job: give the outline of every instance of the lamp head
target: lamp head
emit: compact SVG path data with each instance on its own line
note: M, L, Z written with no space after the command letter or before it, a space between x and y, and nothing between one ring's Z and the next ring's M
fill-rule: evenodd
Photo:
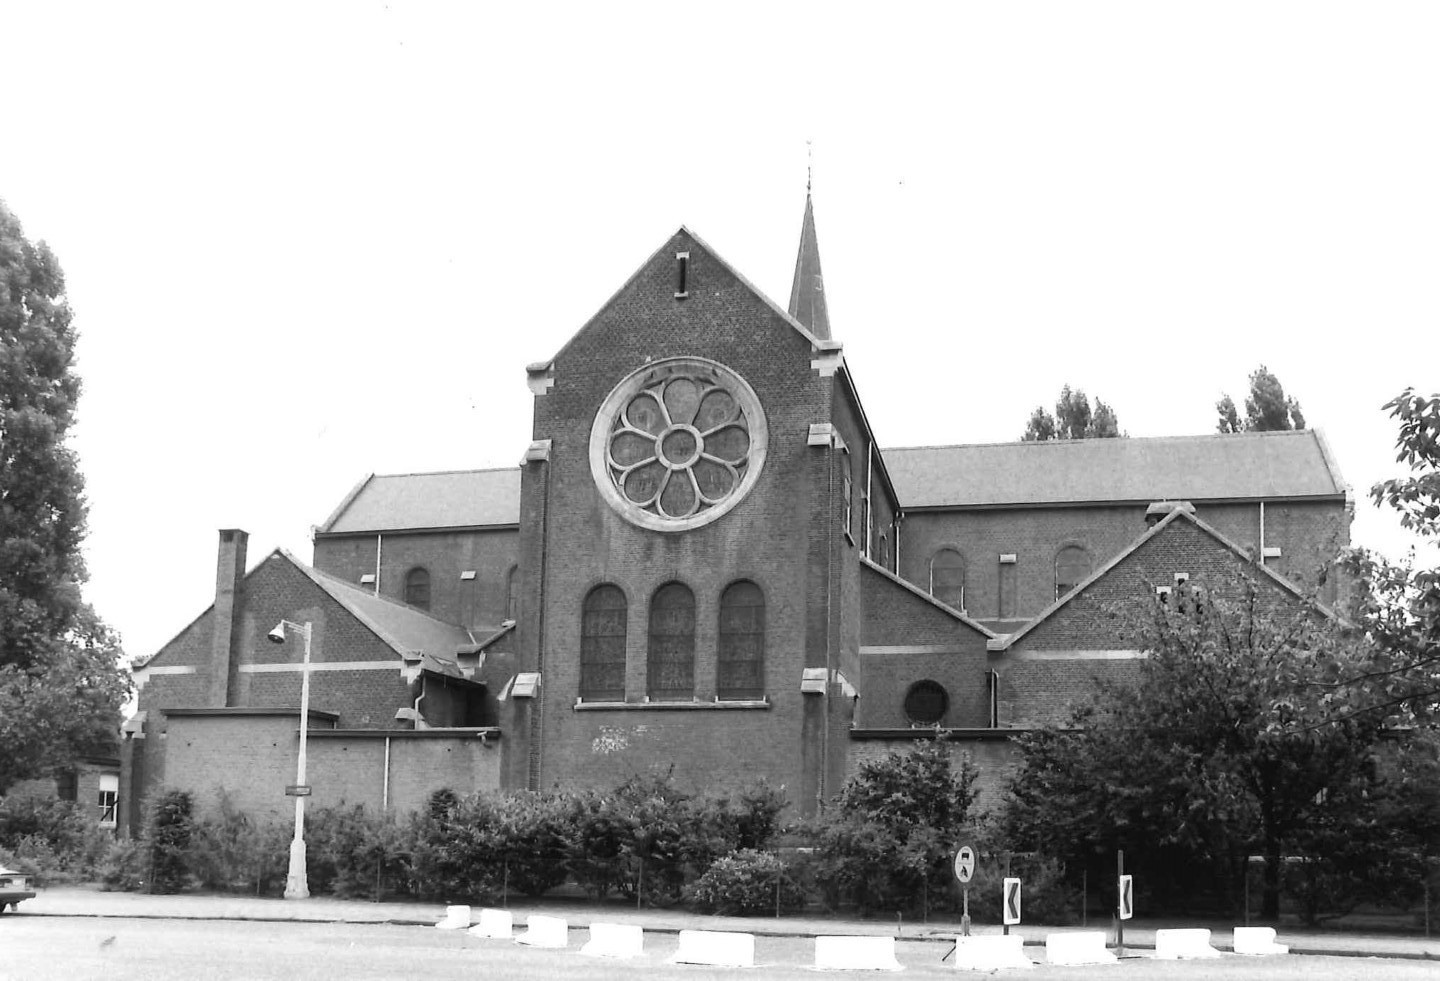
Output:
M267 634L268 639L273 643L278 644L282 644L286 641L285 626L283 619Z

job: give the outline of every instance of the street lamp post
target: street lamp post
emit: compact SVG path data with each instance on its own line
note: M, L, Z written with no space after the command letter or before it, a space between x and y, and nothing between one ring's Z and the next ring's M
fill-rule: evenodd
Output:
M267 636L273 643L285 643L287 627L300 633L303 639L303 656L299 735L295 797L295 821L293 838L290 846L288 871L284 899L309 899L306 851L304 836L304 811L306 788L307 738L310 692L310 670L312 622L297 623L283 618Z

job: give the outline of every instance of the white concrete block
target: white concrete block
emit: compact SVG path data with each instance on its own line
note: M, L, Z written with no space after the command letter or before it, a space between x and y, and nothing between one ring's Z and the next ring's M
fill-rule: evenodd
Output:
M642 926L595 922L589 926L589 940L581 948L581 954L617 958L630 958L642 956L643 950L643 931Z
M513 917L509 910L482 908L479 915L479 922L468 931L469 935L490 939L512 939Z
M893 937L847 936L816 936L815 941L815 967L819 969L836 970L880 970L897 971L903 969L895 956L895 942Z
M1236 927L1233 932L1233 949L1236 954L1253 955L1269 955L1288 954L1289 949L1288 945L1276 943L1276 930L1268 927Z
M1117 957L1107 949L1105 931L1074 931L1070 932L1047 934L1046 939L1047 963L1061 965L1093 965L1118 963Z
M1188 928L1186 929L1160 929L1156 931L1155 948L1155 958L1160 959L1187 959L1216 958L1220 956L1220 952L1211 946L1211 930L1201 928Z
M754 935L747 933L694 930L681 930L679 936L679 947L672 960L676 963L684 963L731 967L754 967Z
M451 930L468 928L471 924L471 907L467 905L452 905L446 907L445 917L435 925L437 929Z
M1014 968L1029 968L1035 965L1023 951L1023 936L1017 934L956 937L955 966L959 970L992 971Z
M539 915L529 915L527 919L527 932L515 938L515 942L537 947L554 948L563 948L568 946L568 922L562 918Z

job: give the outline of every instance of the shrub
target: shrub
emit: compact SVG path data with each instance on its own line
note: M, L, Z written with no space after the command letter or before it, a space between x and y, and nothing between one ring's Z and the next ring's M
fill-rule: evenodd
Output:
M307 828L306 838L310 844L307 863L312 890L330 893L342 898L368 898L378 901L385 895L407 890L410 885L410 867L413 844L408 827L401 827L392 817L367 814L363 805L316 809Z
M703 909L725 915L742 915L775 912L778 905L782 911L803 908L806 893L790 867L774 853L745 849L716 860L688 892L690 900Z
M194 829L193 810L193 799L190 793L177 790L168 790L157 794L148 808L142 839L144 843L148 865L150 891L156 893L175 893L186 887L189 881L188 854Z
M566 845L567 863L577 884L597 900L617 888L626 875L625 850L632 832L630 816L613 797L595 792L586 792L571 798Z
M0 797L0 845L17 858L28 860L31 867L27 871L43 881L56 882L87 877L93 873L111 839L107 832L99 828L88 818L85 810L75 803L50 797Z
M1078 920L1081 899L1079 890L1065 880L1065 865L1052 857L1033 854L1013 855L1011 862L1011 876L1022 880L1021 902L1023 922L1065 926ZM1000 923L1003 898L1004 865L999 855L992 853L980 858L970 885L971 913L974 920L981 923Z
M145 888L146 856L143 844L135 840L113 841L97 868L97 875L103 891L138 891Z
M274 892L283 884L288 865L288 843L293 829L276 822L257 823L234 807L222 791L216 814L195 821L187 857L188 868L203 887L223 891L252 891L257 895Z
M568 878L567 847L569 819L574 810L565 796L523 791L508 795L501 800L498 809L500 844L502 859L502 891L506 893L513 889L529 896L539 896L563 883Z
M812 861L813 874L828 905L853 904L861 910L888 909L926 911L953 903L950 866L955 845L970 825L969 811L973 798L973 784L978 774L967 756L956 769L939 739L917 743L907 752L892 752L881 758L863 762L835 799L833 810L808 827L818 851Z
M417 816L412 823L413 849L412 871L416 891L426 897L458 901L491 901L500 895L503 882L503 846L496 807L480 792L460 799L452 791L442 790L432 794L425 812Z

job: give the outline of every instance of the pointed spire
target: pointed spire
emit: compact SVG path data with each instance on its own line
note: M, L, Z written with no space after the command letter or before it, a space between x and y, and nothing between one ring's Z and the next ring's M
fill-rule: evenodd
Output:
M809 192L809 180L807 174L807 195L801 236L788 312L819 339L831 339L811 196Z

